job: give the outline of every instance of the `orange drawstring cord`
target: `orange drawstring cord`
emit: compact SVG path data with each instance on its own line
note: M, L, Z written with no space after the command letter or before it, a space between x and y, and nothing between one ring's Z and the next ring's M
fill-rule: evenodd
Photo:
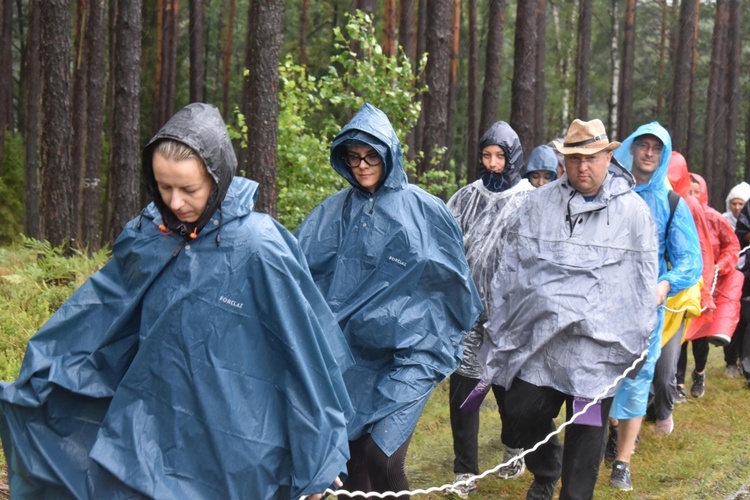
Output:
M160 230L163 235L167 235L171 234L171 230L170 232L166 226L167 225L162 224L158 226Z
M197 236L198 231L197 227L192 231L194 232L190 233L190 237L191 239L195 239Z

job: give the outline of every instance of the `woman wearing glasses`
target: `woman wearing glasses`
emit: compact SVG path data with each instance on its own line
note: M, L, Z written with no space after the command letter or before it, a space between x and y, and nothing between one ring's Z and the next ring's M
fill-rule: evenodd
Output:
M407 182L400 143L386 114L366 103L336 137L331 146L331 165L351 186L329 197L308 216L296 233L314 279L338 320L355 359L355 366L346 372L345 380L356 414L348 424L351 454L344 489L351 491L400 491L410 488L403 467L409 443L419 417L432 390L459 366L463 337L477 319L481 306L464 254L461 232L455 220L442 201Z

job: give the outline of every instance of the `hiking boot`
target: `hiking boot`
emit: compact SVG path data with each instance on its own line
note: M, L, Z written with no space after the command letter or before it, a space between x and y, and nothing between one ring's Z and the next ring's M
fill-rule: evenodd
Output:
M604 457L604 461L606 465L611 466L614 462L616 460L618 447L617 446L617 427L610 424L608 439L606 445Z
M497 473L498 477L502 479L514 479L520 477L526 470L524 458L520 458L511 462L507 465L500 468ZM523 452L523 449L514 449L506 446L503 457L503 463L506 463L510 461L515 457Z
M553 498L555 487L556 482L548 483L540 483L535 479L530 486L527 492L526 500L550 500Z
M631 475L629 465L622 461L616 461L613 465L610 480L610 486L617 488L623 491L632 491Z
M455 484L448 490L461 498L465 499L469 497L469 495L477 489L477 483L474 475L470 473L459 473L461 474L456 474L454 483L461 483L459 484Z
M668 435L672 433L674 426L673 416L670 414L668 418L661 420L656 420L656 433L663 435Z
M728 365L726 369L726 376L729 378L739 378L740 374L739 366L735 365Z
M705 373L699 374L696 372L694 370L692 374L693 382L691 389L691 396L694 398L700 398L704 396L705 392Z
M678 385L676 387L674 401L675 404L681 404L687 402L686 392L684 386Z

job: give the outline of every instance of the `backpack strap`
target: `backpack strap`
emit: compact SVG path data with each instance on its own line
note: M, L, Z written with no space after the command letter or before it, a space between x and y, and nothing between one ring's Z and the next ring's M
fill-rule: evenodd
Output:
M670 211L665 230L665 257L668 264L671 268L667 248L667 244L669 232L674 215L678 204L680 199L680 195L673 190L669 190L668 195L668 199Z

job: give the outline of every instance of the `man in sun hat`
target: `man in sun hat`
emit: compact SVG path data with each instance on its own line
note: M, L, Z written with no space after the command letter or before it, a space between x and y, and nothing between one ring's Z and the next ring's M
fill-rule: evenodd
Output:
M488 295L488 339L480 356L485 362L484 381L506 387L508 423L524 449L531 449L555 429L554 420L564 403L568 418L600 396L566 431L564 452L556 436L525 457L527 467L535 476L526 498L552 498L558 478L562 477L561 498L592 498L604 447L605 426L614 391L613 382L646 349L648 337L656 324L657 236L649 208L634 191L634 177L612 158L612 151L620 144L609 140L601 120L574 120L563 141L554 145L565 157L565 172L559 180L537 188L513 215L500 220L504 236L496 271Z

